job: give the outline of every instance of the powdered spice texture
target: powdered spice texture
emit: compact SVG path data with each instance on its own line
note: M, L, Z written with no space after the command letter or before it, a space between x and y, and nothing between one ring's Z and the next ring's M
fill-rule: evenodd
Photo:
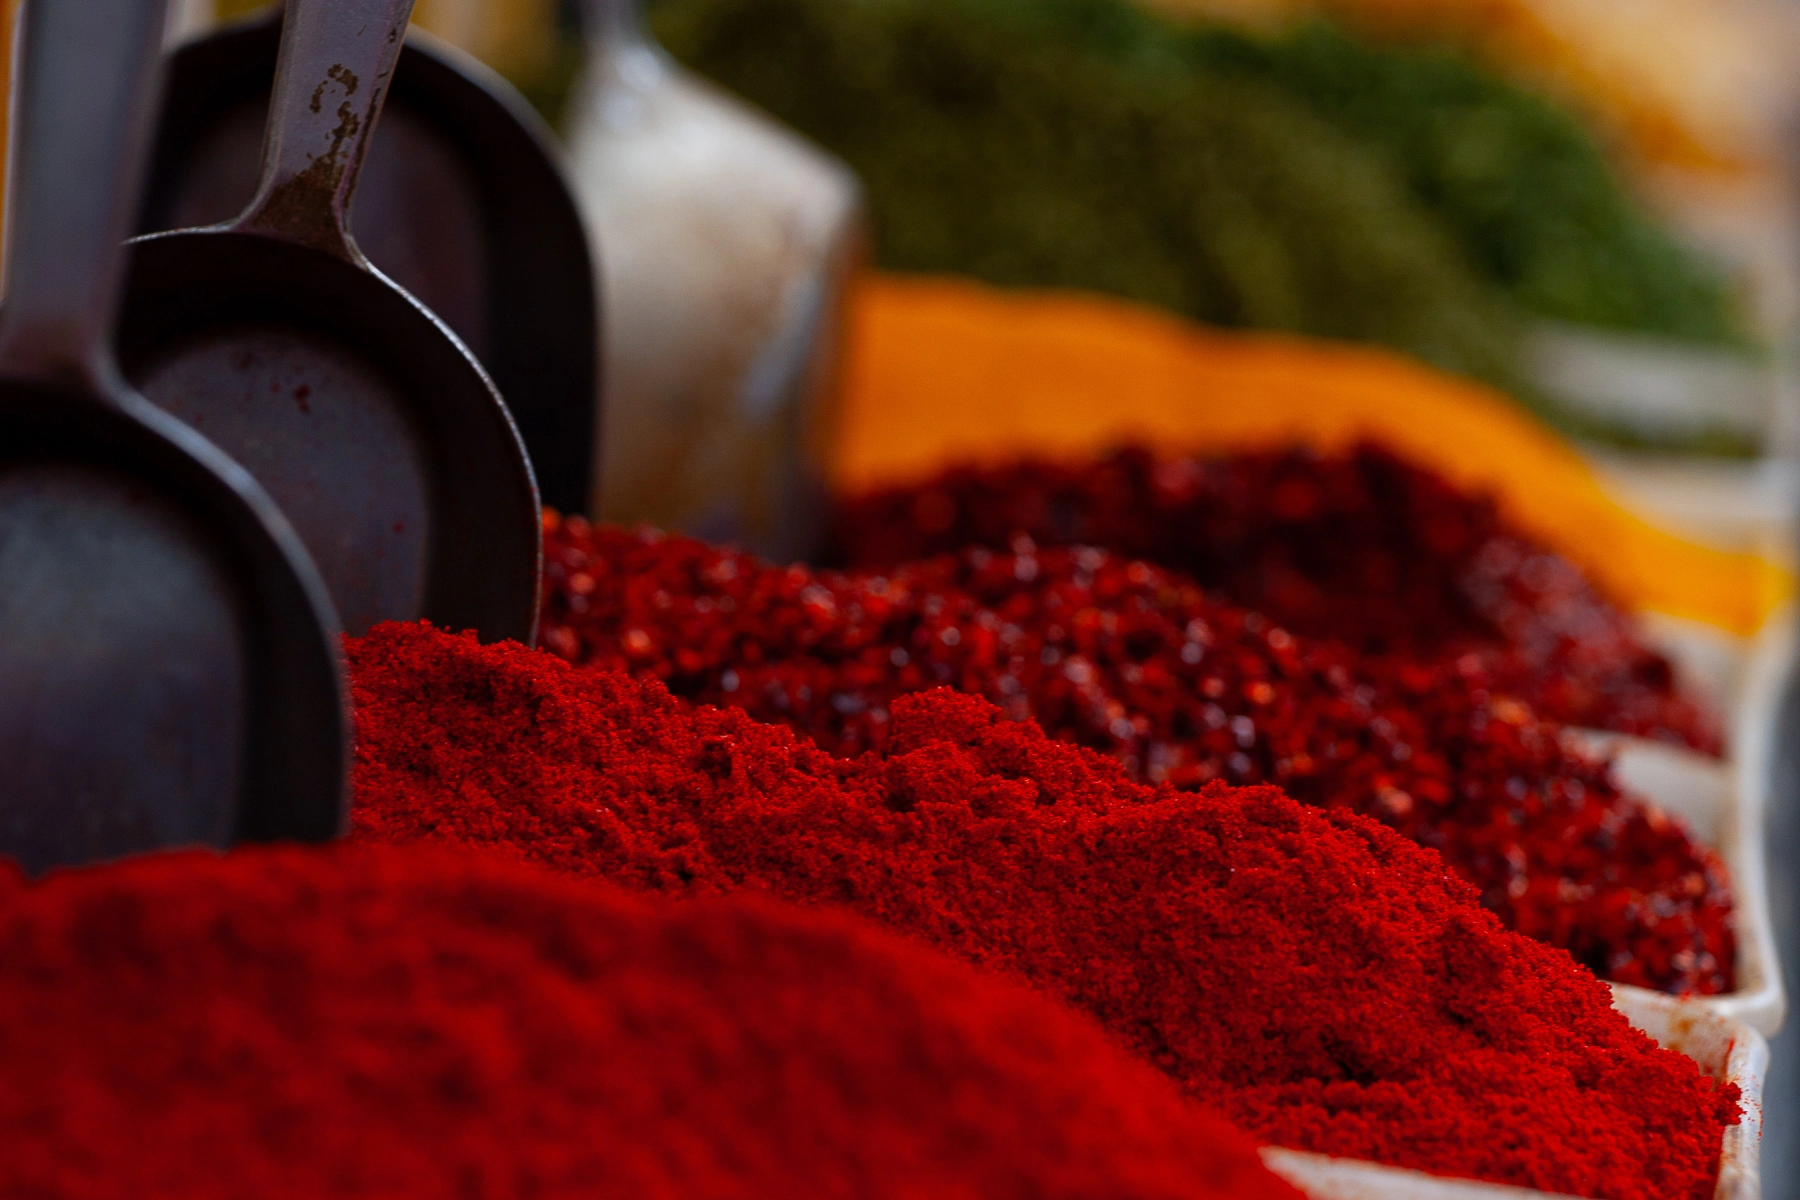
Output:
M1344 641L1367 651L1427 660L1476 655L1498 688L1558 721L1673 741L1717 754L1721 738L1715 720L1677 687L1669 662L1646 646L1630 618L1595 589L1575 564L1509 527L1493 504L1373 445L1330 456L1301 450L1159 460L1143 450L1126 450L1098 462L1074 465L1034 461L949 470L938 479L845 500L836 517L838 552L850 564L880 567L977 544L1004 550L1022 533L1041 545L1094 545L1177 570L1294 632Z
M651 1197L1133 1197L1145 1200L1298 1200L1241 1135L1186 1103L1164 1079L1117 1051L1091 1023L1040 997L845 917L797 913L748 896L653 907L617 891L422 847L165 856L0 887L0 1194L65 1198L406 1196L431 1200L613 1195Z
M1609 1007L1607 989L1562 952L1505 931L1436 857L1364 817L1304 807L1272 788L1153 789L1131 781L1115 762L1010 720L982 699L941 690L896 700L884 752L846 761L735 711L683 708L657 682L571 668L549 655L393 624L349 643L358 721L355 824L360 840L482 846L568 873L670 894L752 891L851 911L1036 987L1096 1019L1123 1044L1262 1141L1562 1192L1631 1200L1710 1196L1724 1127L1736 1119L1735 1088L1717 1089L1687 1058L1658 1048Z
M988 698L1015 720L1034 719L1051 735L1109 754L1135 779L1193 789L1211 780L1277 784L1298 800L1365 813L1441 854L1509 927L1567 950L1602 977L1642 986L1705 994L1732 990L1735 949L1726 869L1676 823L1618 791L1606 767L1565 748L1560 728L1499 693L1482 655L1425 662L1361 653L1343 644L1292 634L1256 614L1210 597L1187 577L1091 548L1039 548L1022 539L1004 553L977 547L880 571L837 573L775 567L730 549L550 517L547 521L543 645L573 662L656 677L681 699L743 708L760 720L789 724L840 757L884 746L895 698L944 684Z

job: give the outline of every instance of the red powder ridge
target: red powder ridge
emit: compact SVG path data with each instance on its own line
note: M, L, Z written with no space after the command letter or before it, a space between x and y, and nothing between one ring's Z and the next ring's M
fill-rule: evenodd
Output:
M1717 993L1732 990L1735 944L1726 868L1675 821L1619 792L1607 767L1566 749L1560 729L1499 694L1477 655L1428 664L1360 654L1343 645L1291 634L1255 614L1209 597L1186 577L1090 548L1038 548L1023 540L1007 553L975 548L878 572L834 573L775 567L725 548L552 517L546 521L543 644L579 664L654 676L684 700L741 707L760 720L788 724L841 757L884 745L895 698L945 684L989 698L1015 719L1034 718L1050 735L1112 755L1134 778L1192 788L1211 780L1277 784L1300 801L1365 813L1440 853L1509 927L1566 950L1606 979L1678 992Z
M658 683L572 669L549 655L393 624L349 644L358 721L355 825L362 842L431 841L492 849L578 876L674 895L748 890L851 911L1028 983L1090 1015L1129 1048L1263 1141L1555 1191L1628 1200L1710 1196L1725 1125L1736 1120L1735 1088L1717 1089L1686 1057L1658 1048L1610 1007L1607 989L1563 953L1504 930L1435 856L1361 816L1307 808L1268 787L1179 792L1132 783L1112 761L1008 720L983 700L942 690L896 700L885 753L845 762L735 711L684 710Z
M1676 687L1669 662L1646 647L1630 617L1600 594L1573 563L1506 525L1489 498L1464 494L1443 479L1371 444L1341 456L1300 450L1260 452L1205 459L1158 459L1138 448L1081 466L1029 461L979 469L958 468L924 484L890 489L842 502L835 523L839 554L854 565L885 566L976 544L1004 550L1021 533L1042 545L1092 545L1171 568L1296 632L1345 641L1367 651L1427 660L1476 655L1497 687L1557 721L1682 742L1717 754L1721 738L1714 720Z
M167 855L0 888L0 1194L89 1198L547 1197L1133 1197L1145 1200L1298 1200L1237 1132L1198 1112L1152 1071L1127 1059L1087 1022L1040 997L843 917L797 913L745 896L654 907L618 892L442 851L383 849Z

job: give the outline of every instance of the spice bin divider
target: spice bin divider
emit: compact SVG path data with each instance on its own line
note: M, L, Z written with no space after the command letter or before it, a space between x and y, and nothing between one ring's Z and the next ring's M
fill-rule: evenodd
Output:
M1669 1048L1685 1053L1716 1080L1738 1084L1742 1096L1743 1116L1740 1124L1726 1130L1714 1200L1761 1200L1759 1154L1763 1084L1769 1050L1762 1035L1743 1022L1718 1013L1699 1003L1676 999L1637 988L1614 987L1615 1006L1636 1026ZM1432 1175L1370 1163L1271 1147L1263 1150L1264 1163L1314 1200L1543 1200L1559 1194Z

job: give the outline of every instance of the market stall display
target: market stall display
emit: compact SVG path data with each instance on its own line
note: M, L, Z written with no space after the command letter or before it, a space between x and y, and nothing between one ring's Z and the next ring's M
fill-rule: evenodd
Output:
M1765 1042L1786 1010L1759 833L1775 779L1776 698L1795 661L1791 521L1760 510L1722 535L1621 466L1602 477L1518 400L1537 403L1547 329L1585 342L1562 365L1633 406L1639 384L1590 340L1673 339L1741 366L1761 335L1710 270L1648 219L1571 115L1492 73L1497 56L1377 41L1316 22L1261 31L1173 22L1117 0L657 0L651 42L634 0L589 0L587 70L570 115L584 203L605 243L573 313L608 340L607 412L539 392L532 435L575 511L472 501L531 553L494 553L427 509L470 478L468 427L421 441L419 415L446 406L423 344L376 333L333 378L296 375L258 327L285 319L196 274L181 304L138 291L123 363L200 431L125 394L104 419L132 412L242 485L183 530L249 506L313 618L296 636L243 637L242 619L158 589L244 563L230 554L173 573L66 535L74 507L24 506L55 538L14 537L0 468L2 658L0 759L88 842L65 854L7 842L34 818L1 798L0 962L0 1191L187 1196L250 1186L277 1194L1078 1195L1335 1200L1758 1200ZM277 25L269 16L184 50L249 91L176 90L186 128L151 211L230 195L266 117L269 176L239 229L152 238L137 249L242 242L226 273L295 255L276 292L305 292L312 257L359 284L381 279L350 238L348 202L396 60L471 82L450 53L401 49L406 0L290 0L274 105L262 106ZM455 157L487 113L542 147L476 79L485 102L405 125L368 219L406 245L435 299L394 292L506 417L475 357L529 344L550 355L570 322L463 351L439 317L489 338L499 292L489 256L521 224L520 191ZM370 528L406 545L365 556L344 599L348 638L280 512L207 438L287 472L295 433L343 424L330 382L417 393L386 416L410 438L337 437L369 455L337 485L282 490L302 535L330 549ZM79 283L109 244L31 236L0 318L0 373L117 386L105 347L61 346L30 285ZM548 0L429 0L432 20L465 36L549 19ZM517 598L510 629L425 602L421 580L454 559L465 582ZM853 274L867 194L877 253L1066 290L1004 290L966 278ZM100 842L137 787L212 823ZM5 599L83 554L55 621L22 621ZM147 689L103 663L103 608L163 670ZM66 94L119 122L133 73L82 69ZM867 178L689 73L695 67L795 120ZM1362 346L1194 326L1181 313L1355 336ZM253 732L332 739L283 778ZM237 383L201 398L166 361L211 355ZM126 223L136 188L88 187L71 210ZM351 520L368 488L412 492L414 512ZM97 700L61 742L36 718L77 693ZM107 26L149 47L160 0ZM299 663L326 669L276 697L252 690ZM25 112L19 149L74 148ZM645 515L715 540L603 522ZM29 186L11 222L49 227ZM275 809L310 784L326 807ZM234 845L288 834L335 845Z

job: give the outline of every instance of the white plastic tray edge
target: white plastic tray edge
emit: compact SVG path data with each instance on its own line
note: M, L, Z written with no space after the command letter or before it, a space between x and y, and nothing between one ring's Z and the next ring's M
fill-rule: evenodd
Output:
M1762 1134L1762 1105L1763 1085L1770 1057L1767 1041L1752 1030L1750 1036L1734 1044L1728 1062L1728 1078L1740 1086L1743 1115L1738 1125L1727 1129L1724 1140L1719 1181L1714 1200L1760 1200L1760 1146Z
M1459 1179L1453 1179L1356 1160L1336 1158L1275 1147L1263 1147L1260 1152L1266 1166L1313 1200L1528 1200L1551 1198L1570 1200L1562 1195Z
M1696 1004L1633 988L1615 988L1615 1005L1631 1022L1663 1044L1688 1054L1712 1077L1738 1084L1744 1113L1739 1125L1727 1129L1721 1149L1721 1167L1713 1200L1760 1200L1760 1152L1762 1084L1768 1061L1767 1042L1754 1028ZM1361 1161L1267 1147L1260 1152L1269 1168L1314 1200L1544 1200L1558 1194L1461 1179L1453 1179Z

